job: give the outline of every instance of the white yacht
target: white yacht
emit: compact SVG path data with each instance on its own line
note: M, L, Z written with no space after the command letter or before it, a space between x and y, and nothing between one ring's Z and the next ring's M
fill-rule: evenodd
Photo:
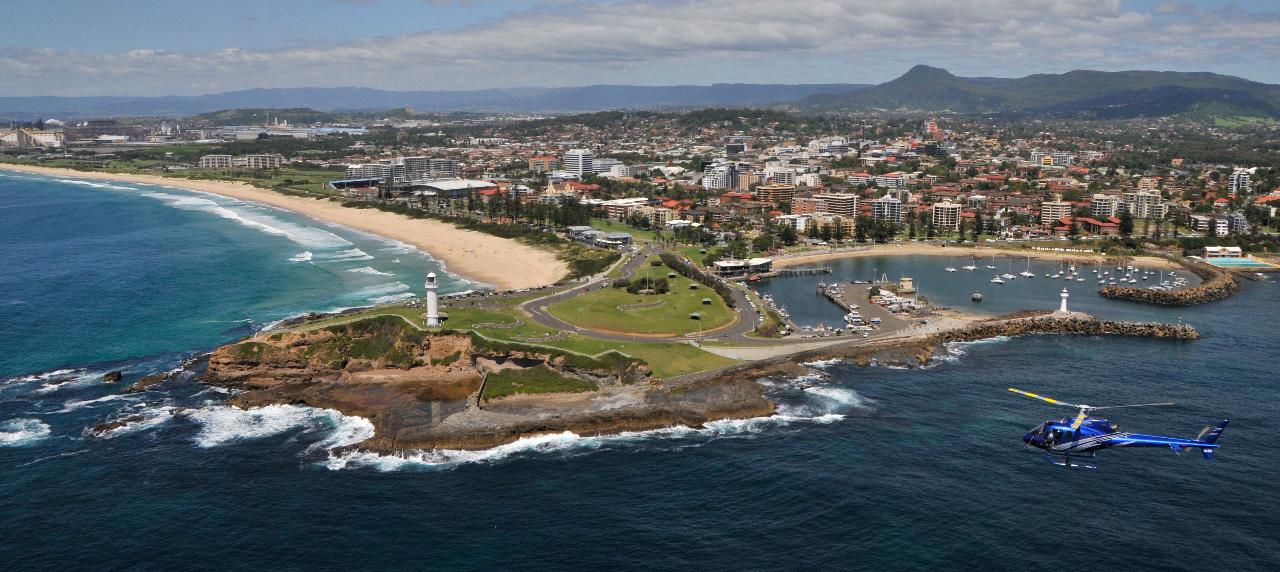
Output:
M990 282L996 284L1003 284L1006 282L998 275L992 278Z

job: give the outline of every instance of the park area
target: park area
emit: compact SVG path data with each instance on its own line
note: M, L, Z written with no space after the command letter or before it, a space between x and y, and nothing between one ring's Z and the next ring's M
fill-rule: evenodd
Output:
M714 290L676 273L664 265L641 267L632 278L633 282L651 279L659 283L665 281L666 293L630 293L626 288L606 287L553 304L547 308L548 312L567 323L586 328L617 333L653 336L675 336L708 331L730 324L734 318L734 313Z

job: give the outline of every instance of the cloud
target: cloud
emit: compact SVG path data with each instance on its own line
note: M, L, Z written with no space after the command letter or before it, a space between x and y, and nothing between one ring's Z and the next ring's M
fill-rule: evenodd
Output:
M1200 69L1242 74L1253 56L1278 52L1280 16L1275 13L1202 12L1177 3L1161 4L1145 12L1128 9L1118 0L915 0L907 3L878 0L813 0L789 3L737 0L650 0L637 3L544 2L506 17L460 29L378 37L331 45L313 40L297 47L272 50L225 49L190 53L151 48L104 54L22 47L0 50L0 92L78 94L196 93L258 87L358 85L394 89L455 89L612 83L709 83L717 81L799 82L880 81L892 78L914 62L940 65L962 74L1016 75L1084 68L1108 69L1133 68ZM1278 82L1280 71L1261 65L1253 79Z

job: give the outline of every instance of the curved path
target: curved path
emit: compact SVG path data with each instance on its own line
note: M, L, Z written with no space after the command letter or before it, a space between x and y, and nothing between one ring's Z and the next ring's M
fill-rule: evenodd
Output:
M616 341L683 342L693 340L723 340L760 342L764 340L746 337L754 329L760 314L752 308L745 293L738 287L731 287L737 319L729 326L701 335L658 337L639 335L630 335L599 331L573 325L560 320L547 311L548 306L581 294L607 287L603 284L609 280L603 273L592 277L584 284L523 303L519 307L534 320L546 326L560 330L574 332L587 337ZM658 253L658 249L648 246L633 254L622 266L619 278L630 278L647 260L649 255Z

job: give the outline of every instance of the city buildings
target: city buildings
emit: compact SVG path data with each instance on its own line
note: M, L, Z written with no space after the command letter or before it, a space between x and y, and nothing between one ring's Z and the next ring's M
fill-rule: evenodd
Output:
M1056 225L1061 218L1071 216L1073 212L1073 203L1061 200L1061 196L1059 196L1053 201L1045 201L1041 203L1040 218L1041 223L1047 225Z
M1229 177L1228 184L1228 193L1232 196L1249 193L1251 174L1246 170L1240 169L1235 169Z
M1133 218L1142 219L1163 219L1166 213L1166 207L1163 202L1162 196L1158 192L1142 191L1131 191L1123 194L1123 207Z
M593 154L589 149L572 149L564 154L563 161L563 166L564 170L577 176L580 177L587 173L594 172L593 165Z
M1120 198L1116 196L1098 193L1093 195L1090 201L1090 216L1096 219L1104 220L1118 214L1120 203Z
M962 208L960 204L945 201L943 202L935 203L932 208L932 225L938 229L954 231L959 229L960 225Z
M535 173L544 173L559 170L561 167L560 160L553 156L535 156L528 159L528 166L529 170Z
M870 201L872 208L872 218L877 221L896 225L902 223L902 201L895 197L890 195L886 195Z
M232 169L232 155L213 154L201 156L197 164L199 169Z
M785 203L789 203L793 201L795 194L795 186L783 184L768 184L758 186L755 191L755 196L757 200L774 204Z

